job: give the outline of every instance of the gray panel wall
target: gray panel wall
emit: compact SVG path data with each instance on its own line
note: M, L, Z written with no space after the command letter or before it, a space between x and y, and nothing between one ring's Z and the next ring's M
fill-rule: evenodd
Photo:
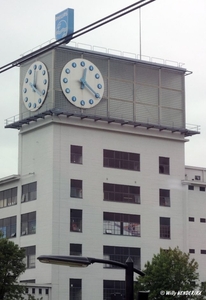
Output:
M56 108L68 111L74 113L78 113L123 119L127 121L134 121L147 123L151 124L183 128L185 127L184 84L184 77L185 69L171 68L162 65L145 63L141 61L106 55L89 51L66 47L61 47L44 55L37 59L44 62L47 66L49 73L50 84L47 98L41 108L35 112L28 112L22 101L22 94L20 86L20 110L21 118L37 114L44 111L52 108ZM90 60L99 68L104 78L105 88L103 98L97 106L89 109L80 109L68 102L61 90L60 83L60 76L63 66L69 61L75 58L81 57ZM21 66L20 84L22 85L26 70L33 61Z

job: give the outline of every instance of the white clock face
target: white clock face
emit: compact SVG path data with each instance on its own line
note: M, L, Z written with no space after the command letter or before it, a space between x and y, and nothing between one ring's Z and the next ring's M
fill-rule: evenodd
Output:
M23 101L27 109L31 111L35 111L39 109L42 105L46 97L48 89L48 72L46 66L40 61L36 61L29 67L26 73L24 80L22 92L23 96Z
M102 98L104 91L104 83L102 75L99 69L91 62L85 59L78 58L70 61L65 65L61 73L60 81L62 90L65 96L69 102L76 106L80 108L89 108L93 107L99 103Z

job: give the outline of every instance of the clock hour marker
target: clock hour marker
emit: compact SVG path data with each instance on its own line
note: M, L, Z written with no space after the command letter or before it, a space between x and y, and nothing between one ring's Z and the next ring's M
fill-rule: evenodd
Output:
M64 83L67 83L68 81L67 77L66 79L65 77L63 80Z
M97 74L95 74L95 78L98 79L100 78L100 76L97 72Z
M28 78L26 78L25 81L25 83L28 83Z
M46 79L43 81L44 85L48 84L47 83L47 80Z
M39 65L38 68L40 71L42 69L42 65Z
M24 87L23 92L26 93L27 91L26 87L25 89Z
M80 61L82 62L80 63L83 68L85 66L85 62L84 61Z
M27 102L28 101L28 97L25 97L24 101Z
M65 91L67 94L70 93L70 89L68 88L66 88Z
M76 97L74 95L72 98L73 103L74 102L76 101Z
M90 99L89 101L89 105L90 103L91 105L94 103L93 99Z
M89 67L90 72L91 70L92 72L94 68L91 64Z
M83 107L85 105L85 101L83 100L82 99L80 103Z
M97 85L98 89L101 89L103 87L101 86L103 85L99 84Z
M38 100L39 105L40 104L41 104L42 101L40 97Z
M70 69L68 68L66 68L65 71L68 75L70 73Z
M72 65L73 68L77 68L75 67L77 66L75 62L73 62Z
M32 70L30 68L28 72L30 76L32 74Z
M33 67L35 71L36 70L37 66L36 63Z
M42 75L45 75L46 73L46 71L44 69L42 72Z

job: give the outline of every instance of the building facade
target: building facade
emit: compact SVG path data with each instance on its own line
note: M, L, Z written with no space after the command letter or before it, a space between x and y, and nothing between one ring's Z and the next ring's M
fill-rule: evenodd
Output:
M198 261L201 281L206 281L204 254L206 253L204 234L206 219L204 215L204 204L206 180L204 169L185 167L184 160L184 147L187 137L200 132L186 128L185 113L185 79L186 69L115 56L71 47L62 46L20 65L19 119L7 119L5 128L19 129L19 151L18 174L0 179L0 228L6 237L25 248L27 269L19 280L27 286L28 292L44 299L102 299L109 300L112 293L119 292L124 293L124 270L108 265L95 264L84 269L42 264L35 259L41 255L76 255L109 259L124 262L129 256L133 259L135 267L142 269L144 265L161 248L178 247L183 251L188 252Z

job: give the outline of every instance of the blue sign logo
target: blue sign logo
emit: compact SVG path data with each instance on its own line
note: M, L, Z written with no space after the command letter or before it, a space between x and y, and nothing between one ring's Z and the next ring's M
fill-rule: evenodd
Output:
M60 39L69 35L73 33L74 31L74 10L69 8L55 15L55 34L56 40Z

